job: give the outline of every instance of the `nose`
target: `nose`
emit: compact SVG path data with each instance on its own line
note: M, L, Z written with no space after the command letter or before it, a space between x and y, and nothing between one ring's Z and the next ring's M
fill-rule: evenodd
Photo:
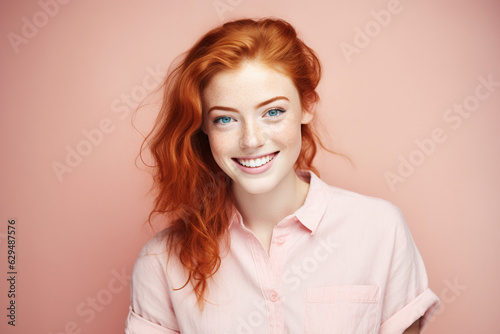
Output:
M263 130L258 122L252 121L245 122L243 127L240 141L240 145L242 148L249 149L257 148L263 145L265 141L265 135Z

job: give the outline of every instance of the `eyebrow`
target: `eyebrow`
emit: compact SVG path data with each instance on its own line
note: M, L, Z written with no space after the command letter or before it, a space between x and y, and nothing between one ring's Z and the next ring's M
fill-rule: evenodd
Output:
M261 107L277 100L284 99L288 101L290 100L287 97L283 96L277 96L267 100L260 103L255 106L255 109L257 109ZM213 106L207 111L207 115L208 114L213 110L215 109L227 111L231 111L238 112L238 110L234 108L221 106Z

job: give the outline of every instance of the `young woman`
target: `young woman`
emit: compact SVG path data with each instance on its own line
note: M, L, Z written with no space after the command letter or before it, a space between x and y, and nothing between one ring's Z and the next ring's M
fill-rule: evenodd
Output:
M166 79L163 104L153 131L146 140L156 163L154 178L157 195L153 213L165 214L168 225L145 245L134 266L131 283L131 303L126 324L127 334L194 333L418 333L427 323L439 304L439 298L429 289L424 265L399 209L389 202L327 185L320 179L312 164L319 142L311 125L319 97L316 90L321 74L320 64L314 52L299 39L293 27L285 21L277 19L250 20L246 19L227 23L207 33L188 52Z

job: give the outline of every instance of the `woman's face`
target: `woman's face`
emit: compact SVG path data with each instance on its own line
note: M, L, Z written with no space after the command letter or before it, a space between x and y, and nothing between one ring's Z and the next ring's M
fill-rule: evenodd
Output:
M233 190L255 194L267 193L285 180L290 180L290 173L295 173L293 168L301 149L301 125L311 121L312 114L302 111L299 94L290 78L258 62L246 62L236 70L221 71L212 78L202 93L203 111L203 130L208 136L213 157L219 166L233 181Z

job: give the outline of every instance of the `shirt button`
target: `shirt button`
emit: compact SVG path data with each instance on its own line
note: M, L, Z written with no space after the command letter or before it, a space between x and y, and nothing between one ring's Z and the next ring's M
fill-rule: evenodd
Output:
M286 239L284 236L280 236L282 237L278 237L277 242L278 246L279 245L285 244L284 243Z
M279 300L279 295L276 291L272 291L270 295L270 300L273 302L275 302Z

